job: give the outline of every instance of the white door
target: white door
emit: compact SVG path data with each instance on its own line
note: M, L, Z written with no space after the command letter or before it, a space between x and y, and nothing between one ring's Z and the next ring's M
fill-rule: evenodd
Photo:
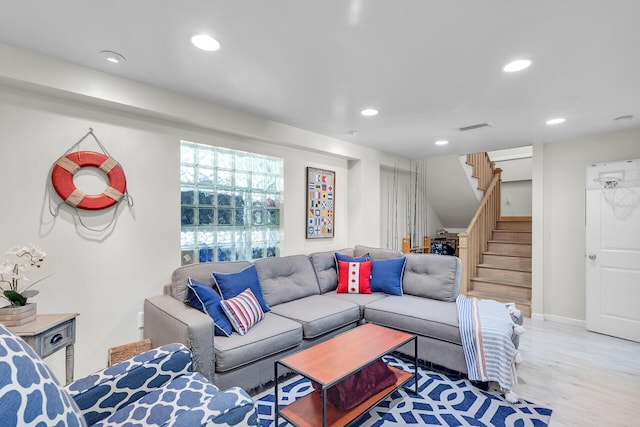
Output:
M640 342L640 185L639 178L640 160L591 165L587 166L586 215L586 269L587 329L592 331Z

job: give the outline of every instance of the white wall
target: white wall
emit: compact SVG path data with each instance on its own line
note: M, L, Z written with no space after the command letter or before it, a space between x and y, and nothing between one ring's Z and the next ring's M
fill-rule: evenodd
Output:
M532 180L524 180L522 181L509 181L501 183L501 216L532 216Z
M640 129L621 132L596 135L563 142L545 144L543 148L534 146L534 243L533 262L534 312L547 318L583 324L586 318L585 267L585 164L640 158ZM542 220L536 215L542 211ZM535 232L541 229L542 235ZM539 286L542 292L535 291Z
M380 245L379 176L382 159L392 163L398 159L366 148L234 111L159 89L0 44L0 142L2 205L0 220L0 252L20 243L32 242L41 245L48 255L43 272L55 274L37 287L42 293L34 298L40 313L77 312L76 378L106 366L107 348L140 339L136 314L141 311L144 298L161 292L171 273L180 263L180 234L179 143L181 139L282 157L284 161L284 188L281 255L288 255L347 247L359 243L375 246ZM64 204L56 219L49 214L48 201L58 201L49 190L49 173L53 163L90 128L124 168L134 207L120 206L115 226L106 233L90 233L78 226L72 209ZM336 236L332 239L305 240L306 165L336 170ZM47 359L58 378L64 378L63 351ZM108 213L86 213L82 216L93 225L107 224ZM96 151L98 147L87 140L81 148Z
M502 169L501 180L501 216L531 216L532 212L532 167L531 146L527 147L521 147L511 150L503 150L490 153L491 159L504 157L504 160L495 160L495 167ZM508 153L529 157L509 158Z

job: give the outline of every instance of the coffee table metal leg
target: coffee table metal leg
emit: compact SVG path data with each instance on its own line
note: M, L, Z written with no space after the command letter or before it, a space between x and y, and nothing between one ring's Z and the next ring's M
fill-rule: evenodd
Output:
M322 387L321 393L322 397L322 427L326 427L326 398L327 390L324 385Z
M418 347L417 336L415 336L414 339L414 375L415 393L418 394L418 364Z
M274 416L275 422L274 426L277 427L278 425L279 412L278 397L278 364L277 360L274 364Z

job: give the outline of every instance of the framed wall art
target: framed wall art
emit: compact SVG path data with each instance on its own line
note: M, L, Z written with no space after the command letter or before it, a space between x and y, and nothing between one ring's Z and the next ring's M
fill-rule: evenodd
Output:
M335 173L336 172L312 167L307 167L307 216L306 239L325 238L334 238L335 189Z

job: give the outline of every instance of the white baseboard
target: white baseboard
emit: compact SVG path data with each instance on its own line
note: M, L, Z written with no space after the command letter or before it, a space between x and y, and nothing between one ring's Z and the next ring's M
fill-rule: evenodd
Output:
M586 329L586 321L577 319L569 318L567 317L550 314L532 313L531 317L533 321L534 320L539 320L552 321L579 327Z

